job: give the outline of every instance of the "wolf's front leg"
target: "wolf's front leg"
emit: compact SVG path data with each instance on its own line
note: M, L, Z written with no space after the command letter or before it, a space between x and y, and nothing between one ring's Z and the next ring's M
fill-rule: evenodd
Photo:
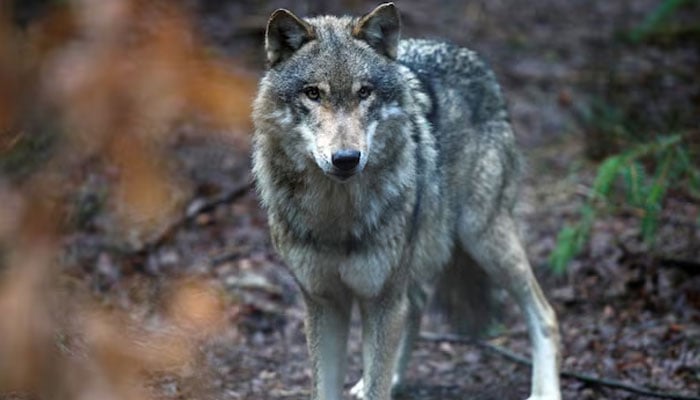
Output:
M406 318L405 326L401 331L401 337L392 378L392 394L399 390L404 381L404 377L411 355L415 342L418 337L422 315L430 297L429 287L416 282L412 282L408 291L408 310ZM363 399L364 391L364 382L361 378L350 390L350 394L356 398Z
M331 297L317 297L305 293L305 301L307 309L306 326L307 343L312 367L312 381L311 400L340 400L342 396L342 391L346 367L346 349L352 301L350 296L340 291Z
M359 300L362 321L363 335L363 345L362 349L363 361L362 393L357 396L367 400L387 400L391 399L392 378L397 360L398 350L407 315L408 305L405 291L392 289L377 298Z
M468 224L461 224L460 229L460 238L463 245L477 262L489 273L493 280L507 289L523 311L533 349L532 354L533 361L531 394L528 400L561 400L559 380L559 331L555 313L547 301L532 271L524 250L518 237L515 225L510 215L505 212L494 218L492 223L485 230L478 232L471 231Z

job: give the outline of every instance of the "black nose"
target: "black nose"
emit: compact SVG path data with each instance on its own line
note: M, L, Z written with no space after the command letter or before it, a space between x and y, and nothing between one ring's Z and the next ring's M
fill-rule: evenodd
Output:
M345 171L349 171L355 168L359 163L361 154L360 151L355 150L351 150L343 149L345 150L340 150L332 154L332 162L334 166L340 170Z

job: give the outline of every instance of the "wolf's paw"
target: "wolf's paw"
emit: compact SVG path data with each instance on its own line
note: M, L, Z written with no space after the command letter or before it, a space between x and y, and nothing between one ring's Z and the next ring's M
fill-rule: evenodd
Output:
M561 400L561 397L560 393L552 393L554 394L542 395L535 395L529 396L527 400Z
M354 398L361 400L365 399L364 388L364 382L361 378L350 390L350 395ZM392 384L391 391L393 395L399 390L402 381L400 377L395 374L392 378Z
M360 379L350 390L350 395L355 398L361 400L365 399L364 398L364 384L363 379Z

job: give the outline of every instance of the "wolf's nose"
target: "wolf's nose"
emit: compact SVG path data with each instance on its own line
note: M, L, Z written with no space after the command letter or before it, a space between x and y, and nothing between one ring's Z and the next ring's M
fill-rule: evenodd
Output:
M332 154L332 162L335 167L343 171L349 171L355 168L359 163L361 154L360 151L355 150L351 150L343 149L345 150L340 150Z

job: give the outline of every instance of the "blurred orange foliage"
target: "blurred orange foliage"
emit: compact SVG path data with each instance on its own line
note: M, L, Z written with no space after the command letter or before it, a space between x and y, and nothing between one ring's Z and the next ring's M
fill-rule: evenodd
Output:
M22 31L11 24L9 3L0 4L0 159L15 151L18 142L29 141L47 124L59 136L34 173L18 181L0 177L0 335L0 391L17 390L52 399L84 398L149 399L143 384L143 371L178 368L190 361L197 342L220 325L224 306L218 291L200 281L185 281L166 296L167 317L160 328L148 330L123 315L102 310L64 290L60 284L60 235L64 227L76 170L94 159L106 171L114 170L109 213L116 215L124 240L142 243L160 232L170 219L182 212L186 185L173 177L174 166L166 151L174 126L193 120L212 130L238 132L249 129L250 102L255 88L254 78L232 68L232 63L212 56L193 32L188 16L171 1L103 0L80 0L57 3L54 9ZM81 345L70 351L61 348L59 337L64 330L77 331ZM230 138L233 144L245 144L248 138L234 133ZM74 313L66 322L58 310Z

